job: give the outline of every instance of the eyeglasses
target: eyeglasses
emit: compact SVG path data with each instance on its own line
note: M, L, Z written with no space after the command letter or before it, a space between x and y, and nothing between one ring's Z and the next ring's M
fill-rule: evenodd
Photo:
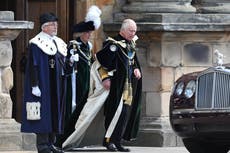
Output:
M57 28L58 24L57 22L48 22L43 25L45 26L56 26Z

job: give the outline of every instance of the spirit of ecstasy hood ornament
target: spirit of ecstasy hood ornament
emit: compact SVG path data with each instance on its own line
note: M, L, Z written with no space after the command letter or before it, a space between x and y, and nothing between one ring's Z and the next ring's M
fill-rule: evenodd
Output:
M217 68L223 68L223 65L222 67L223 63L224 55L223 54L219 52L220 51L216 49L214 52L215 56L216 56L216 60Z

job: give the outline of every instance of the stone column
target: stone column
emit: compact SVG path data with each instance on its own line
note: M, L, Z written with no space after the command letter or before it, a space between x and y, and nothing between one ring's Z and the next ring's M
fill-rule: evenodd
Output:
M230 13L230 1L228 0L192 0L194 1L194 5L197 9L197 12L204 13Z
M15 121L12 117L12 101L10 95L10 91L13 86L13 72L11 68L12 56L13 52L12 50L11 41L15 39L18 36L22 29L31 29L33 28L33 24L32 22L24 21L14 21L14 13L9 11L0 11L0 151L11 150L23 150L26 146L24 142L25 138L20 132L20 124Z

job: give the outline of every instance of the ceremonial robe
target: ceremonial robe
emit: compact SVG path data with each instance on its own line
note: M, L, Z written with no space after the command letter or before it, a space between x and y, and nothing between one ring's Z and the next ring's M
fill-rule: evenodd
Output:
M142 79L138 79L134 77L133 70L137 67L141 72L141 69L135 52L136 52L135 44L133 41L129 42L120 35L117 35L116 37L108 39L103 44L104 48L95 55L101 65L109 72L113 73L110 78L111 82L110 92L106 100L105 105L105 127L107 131L105 135L105 138L113 139L113 135L121 135L123 139L127 140L131 140L136 138L138 133L140 117L141 109L141 101L142 83ZM124 99L125 84L127 83L127 77L132 87L131 96L132 94L132 99L131 104L124 104L128 101ZM119 129L117 134L113 131L119 126L120 127L122 126L124 131L119 131ZM125 106L129 105L127 111L126 115L120 115L125 113L123 109ZM123 125L118 125L118 120L124 120ZM113 142L120 143L120 138L117 140L113 140ZM133 57L129 56L129 52L131 53ZM131 62L131 65L128 64Z
M90 88L89 95L87 99L87 101L75 125L75 130L65 141L62 146L63 148L67 150L77 146L80 144L82 136L83 136L95 117L102 107L109 93L109 90L107 90L103 87L101 77L98 71L98 69L102 66L97 62L99 61L95 61L92 66L91 68L90 79Z
M79 61L75 61L72 66L68 69L67 86L66 103L65 118L65 122L64 133L57 138L57 146L61 147L62 143L66 140L75 129L75 124L87 100L89 92L90 76L90 68L93 61L93 57L91 52L92 48L92 44L90 42L84 43L81 40L79 36L76 40L71 40L68 47L67 60L71 59L71 55L78 54L79 56Z
M23 102L22 121L21 132L45 133L49 133L53 132L57 133L61 133L63 129L63 121L65 101L65 77L63 72L64 68L65 58L67 51L66 45L63 40L55 36L51 38L49 35L41 31L37 36L30 40L28 61L27 63L24 86ZM40 113L41 111L41 119L37 120L27 120L26 103L28 102L40 102L41 106ZM36 80L37 84L41 91L41 95L42 96L38 97L32 94L33 80ZM50 58L52 58L54 63L52 73L50 67ZM56 46L53 42L53 39L56 43Z

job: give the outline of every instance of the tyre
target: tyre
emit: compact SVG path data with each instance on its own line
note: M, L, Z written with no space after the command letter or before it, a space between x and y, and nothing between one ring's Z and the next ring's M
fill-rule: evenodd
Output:
M192 138L184 138L183 140L182 138L184 145L189 152L192 153L226 153L230 150L229 149L227 146L213 143L203 141L198 139Z

